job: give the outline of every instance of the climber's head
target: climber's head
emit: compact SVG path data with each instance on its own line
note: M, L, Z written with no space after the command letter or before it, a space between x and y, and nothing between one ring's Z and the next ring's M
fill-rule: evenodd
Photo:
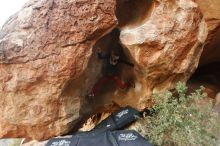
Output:
M118 53L113 50L111 51L110 62L111 65L116 65L118 63L119 57Z

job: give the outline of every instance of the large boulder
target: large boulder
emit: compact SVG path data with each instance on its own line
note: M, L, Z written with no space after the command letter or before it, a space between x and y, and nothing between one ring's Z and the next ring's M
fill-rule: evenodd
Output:
M127 25L122 25L121 30L120 39L128 56L132 59L136 66L135 68L136 84L140 85L138 90L131 91L130 97L136 95L139 97L136 102L139 108L143 108L149 105L152 93L161 91L161 90L173 88L177 81L187 81L196 69L198 65L199 61L207 35L207 26L200 11L198 4L190 0L182 0L162 1L151 1L150 7L148 7L148 13L141 13L145 17L142 16L141 20L135 17L136 13L133 14L131 21L127 22Z
M93 47L98 39L110 31L117 23L115 12L116 4L115 0L32 0L25 5L22 9L8 20L3 27L0 33L0 127L0 137L25 137L35 139L45 139L57 135L61 135L68 132L88 110L83 110L85 102L84 98L95 77L99 70L100 66L96 65L89 68L88 63L93 51Z
M167 89L171 89L178 80L187 81L197 67L209 31L207 24L199 8L198 4L191 0L116 0L102 0L31 0L16 14L7 21L0 33L0 137L23 137L40 140L54 136L66 134L73 128L78 126L78 122L89 115L95 113L102 113L104 109L111 111L116 107L128 105L141 109L152 105L152 93ZM118 48L122 49L124 53L124 58L133 63L135 67L129 67L121 63L118 67L118 74L125 82L134 82L136 87L123 91L111 85L106 85L102 93L93 98L88 98L87 95L102 75L103 67L103 63L97 59L97 50L107 51ZM114 27L120 30L111 31Z

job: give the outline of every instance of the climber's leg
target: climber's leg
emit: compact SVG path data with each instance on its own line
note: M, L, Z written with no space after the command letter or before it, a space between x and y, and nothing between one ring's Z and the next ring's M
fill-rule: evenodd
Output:
M105 76L101 78L94 86L91 93L90 92L89 96L94 96L99 92L103 85L104 85L111 79L107 76Z
M125 83L123 83L125 82L121 80L118 76L114 75L113 75L111 76L110 77L110 78L117 86L118 87L122 89L125 89L129 87L129 84Z

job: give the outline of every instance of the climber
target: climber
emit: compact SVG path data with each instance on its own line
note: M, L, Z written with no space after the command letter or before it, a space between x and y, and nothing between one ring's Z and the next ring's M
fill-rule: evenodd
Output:
M102 86L106 84L107 82L112 81L121 89L127 89L133 85L130 82L126 83L123 82L120 77L117 76L117 71L116 67L118 63L122 63L132 67L135 65L120 58L120 57L116 52L112 50L111 53L103 55L99 49L98 55L98 58L103 60L105 63L103 64L107 65L105 67L105 71L107 71L103 74L106 74L97 82L93 88L91 94L90 92L89 96L94 96L98 93Z

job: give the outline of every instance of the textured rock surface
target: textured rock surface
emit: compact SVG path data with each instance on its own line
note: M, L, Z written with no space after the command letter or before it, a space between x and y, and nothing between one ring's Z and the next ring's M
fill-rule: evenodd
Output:
M87 65L92 53L92 49L97 40L112 29L116 25L117 21L115 14L115 0L32 0L24 6L22 10L10 18L4 26L0 33L0 127L0 137L26 137L36 139L45 139L57 135L61 135L68 132L72 127L87 110L82 110L84 103L84 97L89 87L88 83L93 82L95 75L94 70L97 66L89 68Z
M131 20L130 24L121 27L121 32L120 39L128 55L132 58L136 65L135 70L135 74L137 78L136 82L140 84L139 90L131 91L140 97L136 103L138 103L138 107L142 108L146 106L148 100L152 93L160 90L172 88L178 80L185 81L190 77L197 67L199 60L207 34L207 26L203 19L197 4L189 0L181 0L177 1L173 0L174 1L153 1L149 13L145 14L143 21L137 20ZM130 95L134 97L134 94Z
M114 103L118 107L123 106L128 104L140 109L152 105L152 93L160 90L172 88L175 83L180 80L185 81L190 77L195 70L198 64L208 32L207 25L203 17L197 4L190 0L156 0L152 1L140 0L119 0L117 4L117 9L116 13L119 22L118 27L122 30L120 34L111 33L104 37L102 37L116 27L117 21L115 14L116 4L115 0L32 0L19 12L7 21L0 33L0 112L0 137L24 137L36 139L45 139L54 136L65 134L82 118L94 109L101 113L105 108L110 109L109 104ZM120 65L118 69L118 74L125 81L131 81L135 83L135 88L131 88L126 91L121 91L116 88L111 86L103 93L93 99L85 98L97 80L101 77L102 63L97 57L97 48L101 48L104 51L119 48L118 40L119 36L125 55L135 64L134 68L128 67L124 65ZM92 108L96 106L101 108Z

